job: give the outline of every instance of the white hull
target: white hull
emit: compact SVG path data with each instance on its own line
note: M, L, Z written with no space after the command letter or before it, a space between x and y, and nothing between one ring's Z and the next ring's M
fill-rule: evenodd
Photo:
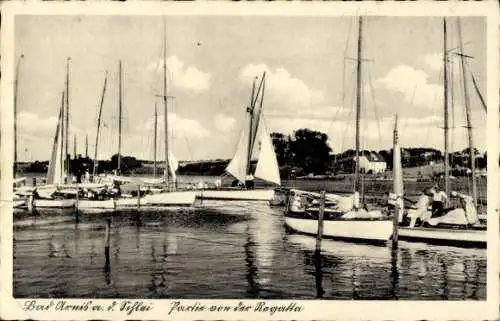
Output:
M204 200L226 200L249 201L272 201L274 198L274 193L275 193L273 189L257 189L253 190L201 190L197 191L197 198Z
M349 240L384 242L390 240L392 233L392 220L339 220L329 221L325 220L323 227L323 237L328 238L335 238ZM306 234L315 235L317 234L318 224L318 220L294 218L285 216L285 224L290 228L295 231Z
M35 199L33 202L34 208L69 208L74 207L76 203L76 199L53 199L55 200L47 199Z
M486 230L475 230L435 228L427 227L400 227L398 232L400 240L413 241L417 241L431 243L438 243L460 245L464 246L469 245L486 246L487 240L487 234Z
M138 199L136 198L131 197L129 198L120 198L115 200L117 209L128 208L137 208L138 203ZM140 197L139 202L140 206L145 206L149 204L149 203L145 197Z
M115 202L112 198L108 200L78 200L78 201L77 205L79 210L94 209L105 209L114 210L115 208Z
M167 192L156 194L148 195L144 196L144 200L146 201L148 206L192 206L195 202L196 196L196 192L192 191L180 191L178 192ZM137 205L137 200L135 200L135 201Z

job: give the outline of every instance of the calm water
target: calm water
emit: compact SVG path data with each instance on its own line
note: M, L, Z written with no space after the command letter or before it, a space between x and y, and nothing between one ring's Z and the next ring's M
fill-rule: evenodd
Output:
M291 234L285 231L280 208L271 208L267 205L246 204L227 207L212 203L212 210L181 211L142 213L139 222L135 213L118 213L112 216L109 267L105 263L105 219L103 215L81 215L77 224L72 212L44 213L29 217L25 214L16 214L14 233L14 293L15 297L70 298L237 298L312 299L320 297L327 299L383 299L484 300L486 296L486 251L478 249L463 249L402 242L397 252L391 253L390 247L363 245L324 240L321 263L313 258L315 241L313 237Z

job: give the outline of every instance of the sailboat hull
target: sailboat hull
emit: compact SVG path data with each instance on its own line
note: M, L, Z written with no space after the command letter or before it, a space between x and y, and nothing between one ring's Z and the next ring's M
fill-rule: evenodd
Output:
M392 235L392 221L388 220L325 220L323 223L323 237L343 240L376 243L383 243L389 240ZM313 219L300 218L285 216L285 225L292 230L303 234L316 235L318 228L318 221Z
M112 198L107 200L78 200L77 206L80 211L90 210L97 209L114 210L115 208L115 202Z
M275 193L273 189L257 189L253 190L201 190L197 192L197 198L204 200L220 200L243 201L272 201L274 198L274 193Z
M413 242L423 242L433 244L438 244L465 247L480 247L485 248L487 243L487 235L486 230L462 229L435 228L425 227L399 227L399 239L401 240Z
M120 198L115 200L117 209L122 209L137 208L138 204L138 199L133 197L129 197L131 198ZM141 197L139 200L139 205L141 206L145 206L149 204L145 197Z
M76 203L76 199L37 199L33 201L33 206L36 208L70 208L74 207Z
M193 206L195 202L196 196L196 192L192 191L180 191L176 192L167 192L149 195L145 195L144 199L147 203L148 206ZM136 202L137 205L137 199Z

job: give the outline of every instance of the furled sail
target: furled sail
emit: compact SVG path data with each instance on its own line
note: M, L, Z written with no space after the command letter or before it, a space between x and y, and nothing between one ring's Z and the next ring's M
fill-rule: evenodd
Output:
M399 216L399 220L402 221L403 210L404 206L403 199L404 190L403 179L402 167L401 154L401 149L399 144L398 129L398 119L396 114L395 121L394 129L393 146L393 193L390 197L389 201L394 205Z
M260 130L260 137L259 142L260 148L257 165L255 173L255 177L279 185L281 184L280 177L279 169L277 159L272 141L270 136L267 130L263 119L261 119L259 128Z
M62 126L61 126L63 115L63 109L61 108L55 133L52 151L51 157L46 178L46 184L60 184L64 183L64 176L65 176L63 164L63 156L62 158L63 151Z

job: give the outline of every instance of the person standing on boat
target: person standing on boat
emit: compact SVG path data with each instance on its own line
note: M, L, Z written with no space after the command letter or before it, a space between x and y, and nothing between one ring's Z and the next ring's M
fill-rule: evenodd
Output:
M425 222L427 220L431 217L430 213L428 210L431 201L431 197L433 196L432 190L426 189L420 197L416 204L412 207L415 209L409 211L408 216L410 219L410 227L415 227L418 218L421 222Z
M89 171L87 168L85 171L85 183L90 183L90 176Z
M475 224L478 220L478 216L477 211L474 205L473 199L471 196L464 194L459 193L455 191L451 191L451 196L459 199L460 207L464 210L466 219L468 224Z
M444 206L447 200L447 196L445 192L439 190L438 186L436 185L431 189L433 202L432 203L432 216L437 215L435 214L440 213L444 210Z

